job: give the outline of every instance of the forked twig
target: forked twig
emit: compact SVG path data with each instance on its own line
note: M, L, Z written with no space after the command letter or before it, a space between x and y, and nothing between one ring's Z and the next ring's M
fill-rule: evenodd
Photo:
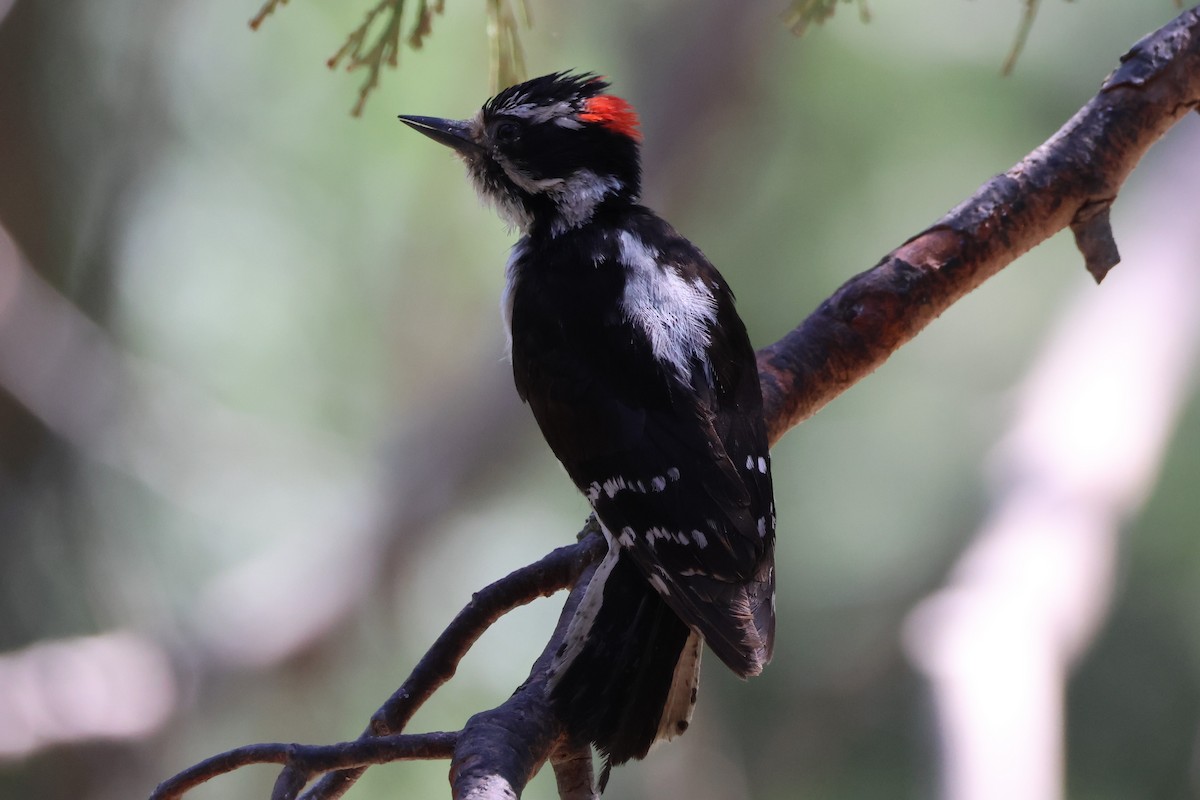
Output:
M458 665L474 643L491 625L512 609L571 586L585 568L603 554L603 540L592 517L580 533L576 544L558 548L537 562L517 570L479 591L451 622L414 668L411 674L374 715L359 741L402 731L416 711L455 674ZM363 766L332 772L322 777L305 795L305 800L332 800L344 794L363 773ZM284 772L296 772L289 767Z

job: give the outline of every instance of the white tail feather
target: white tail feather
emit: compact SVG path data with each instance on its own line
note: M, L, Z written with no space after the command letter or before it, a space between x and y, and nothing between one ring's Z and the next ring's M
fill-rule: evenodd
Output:
M688 727L695 705L698 690L703 642L703 638L693 630L684 646L674 671L671 686L663 710L656 736L656 741L668 741L682 734Z

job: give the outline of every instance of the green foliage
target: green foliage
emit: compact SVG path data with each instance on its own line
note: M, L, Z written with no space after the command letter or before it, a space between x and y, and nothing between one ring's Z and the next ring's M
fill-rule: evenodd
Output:
M345 62L347 70L366 68L367 76L359 90L359 98L352 111L353 116L361 116L367 99L378 85L384 65L397 68L405 0L380 0L367 12L362 23L350 33L340 48L327 62L331 70ZM527 75L523 48L520 39L520 26L531 27L531 16L527 0L486 0L486 28L489 46L490 82L493 92L525 79ZM864 24L870 20L870 10L865 0L793 0L783 15L783 22L798 36L803 35L812 23L821 24L833 16L839 3L855 3ZM432 32L433 15L444 13L445 0L414 0L419 4L406 42L414 49L421 49L425 38ZM1023 0L1024 9L1015 39L1001 69L1004 76L1011 73L1031 31L1041 0ZM254 29L289 0L266 0L249 25ZM1176 7L1182 7L1182 0L1174 0Z
M832 17L839 2L856 2L863 22L869 21L870 12L864 0L794 0L783 16L785 22L797 36L804 34L811 23L821 24ZM1015 39L1002 67L1002 74L1007 75L1011 73L1031 31L1041 0L1022 0L1025 6ZM1174 0L1176 7L1182 8L1182 0Z
M1015 40L1002 67L1002 74L1007 75L1011 74L1017 60L1024 47L1036 16L1041 0L1023 0L1025 7ZM1182 0L1174 0L1176 7L1182 8Z
M865 23L870 17L870 12L864 0L794 0L783 16L784 21L797 36L802 35L811 23L821 24L833 15L839 2L854 2L858 5L860 17Z
M405 0L379 0L367 12L361 24L351 32L340 48L326 63L332 69L344 63L348 71L365 68L368 75L360 86L358 100L352 111L353 116L361 116L368 98L378 85L383 67L397 68ZM494 91L522 80L525 76L524 54L519 37L518 13L514 12L511 0L487 0L487 33L489 42L491 83ZM433 16L444 12L445 0L415 0L417 7L406 41L411 48L419 50L432 30ZM249 24L256 30L267 17L286 4L288 0L267 0ZM526 0L516 0L521 19L528 28L530 15Z
M490 79L493 92L524 80L527 76L524 60L524 55L518 35L518 24L510 0L487 0L487 27L490 50ZM531 26L531 20L527 0L515 0L526 28Z

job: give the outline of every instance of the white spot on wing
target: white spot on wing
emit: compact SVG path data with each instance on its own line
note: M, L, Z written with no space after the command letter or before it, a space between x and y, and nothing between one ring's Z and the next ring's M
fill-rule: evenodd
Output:
M753 469L754 465L753 456L751 455L747 455L746 462L746 469L749 470Z
M604 482L603 487L604 491L609 498L613 498L621 490L627 488L627 484L624 478L620 476L615 476Z
M664 597L668 597L670 594L669 588L663 578L657 574L652 574L648 577L648 581L657 592Z
M610 477L602 482L594 480L584 491L590 502L595 503L603 492L611 499L624 490L643 494L665 491L669 482L678 480L680 474L678 468L669 468L664 475L653 476L648 480L627 478L619 475Z
M664 528L658 527L650 527L645 534L646 541L652 547L656 544L657 540L671 540L677 538L674 533Z
M757 464L759 472L766 475L767 469L767 463L765 458L760 456L758 459Z
M688 383L692 360L700 361L706 375L712 372L705 353L711 340L711 328L716 319L717 302L712 293L699 278L687 280L672 267L657 262L658 253L629 231L618 233L619 256L626 269L626 278L622 304L625 314L646 336L657 359L673 368L681 381Z
M691 535L695 543L699 548L704 549L707 545L707 539L704 533L699 530L693 530Z

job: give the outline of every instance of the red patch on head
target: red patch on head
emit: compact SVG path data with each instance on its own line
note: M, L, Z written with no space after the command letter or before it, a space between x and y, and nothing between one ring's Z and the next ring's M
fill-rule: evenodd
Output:
M587 100L584 104L584 110L578 117L585 122L598 123L617 133L627 136L637 141L641 141L641 134L638 128L639 122L636 112L630 104L621 98L611 95L598 95Z

